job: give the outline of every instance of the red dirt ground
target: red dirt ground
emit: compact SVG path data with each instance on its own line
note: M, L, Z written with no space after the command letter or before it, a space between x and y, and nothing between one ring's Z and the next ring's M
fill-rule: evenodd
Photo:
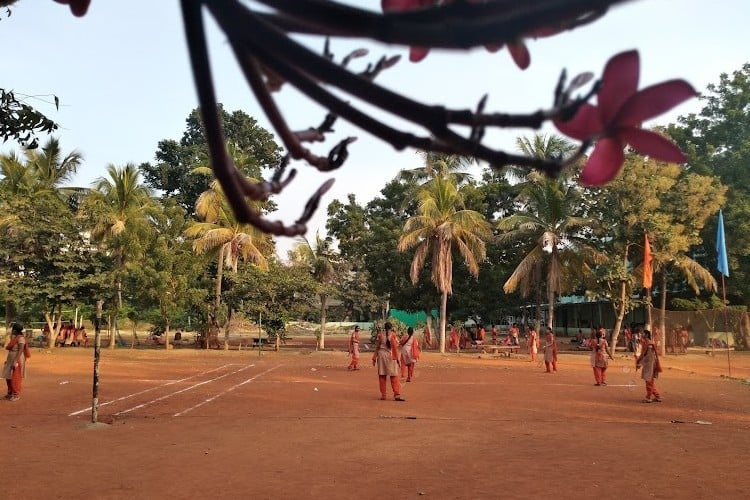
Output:
M369 353L363 353L361 372L348 372L342 338L328 339L326 352L316 352L301 343L283 348L280 352L249 350L235 351L102 349L99 425L90 424L93 349L33 349L22 398L18 402L0 401L0 420L4 434L6 480L0 490L4 498L180 499L187 498L292 498L360 499L421 497L445 499L504 498L711 498L737 499L750 497L746 460L750 442L750 355L732 352L732 379L725 377L728 370L726 355L692 354L666 357L659 385L665 402L641 404L645 386L633 369L632 358L620 352L609 370L608 387L594 387L587 353L561 353L558 374L548 374L525 356L501 358L473 352L454 354L423 353L414 382L403 385L406 402L380 401Z

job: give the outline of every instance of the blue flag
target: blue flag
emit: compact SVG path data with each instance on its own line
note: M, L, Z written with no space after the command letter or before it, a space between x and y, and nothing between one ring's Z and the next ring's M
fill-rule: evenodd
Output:
M729 270L726 249L724 225L722 211L720 210L719 214L717 232L716 248L717 252L718 260L717 268L720 273L729 278Z

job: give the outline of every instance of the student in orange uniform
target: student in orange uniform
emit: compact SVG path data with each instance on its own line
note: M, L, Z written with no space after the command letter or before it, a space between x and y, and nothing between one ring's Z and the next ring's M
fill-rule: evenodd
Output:
M406 335L400 340L401 352L401 377L406 378L406 382L410 382L414 375L414 370L416 362L419 358L420 352L418 339L413 334L413 328L409 327Z
M608 359L613 359L612 353L609 347L608 343L604 337L604 329L600 328L596 333L596 339L592 346L591 363L595 378L595 385L598 386L602 385L606 387L606 373L608 365Z
M530 361L532 362L536 361L537 357L538 350L539 344L539 339L538 334L535 329L533 325L529 326L528 337L528 347L530 355Z
M544 352L544 360L547 373L556 372L557 358L557 342L554 334L551 328L548 327L545 339Z
M351 357L351 361L348 367L348 370L359 370L359 364L360 352L359 347L360 339L360 335L359 333L360 329L359 325L355 325L353 330L350 334L349 341L349 354Z
M452 325L450 333L448 349L457 349L459 344L459 340L458 333L454 325L453 327Z
M498 332L497 327L493 324L491 328L491 336L493 344L497 345L498 336Z
M20 397L22 386L22 380L25 376L25 363L30 354L26 339L23 333L23 326L17 322L12 325L12 337L6 348L9 351L3 368L3 376L6 380L7 388L7 394L4 398L11 401L17 401Z
M476 345L480 345L484 344L484 342L486 334L485 329L483 325L479 325L475 342Z
M386 384L389 376L394 396L394 401L406 401L401 396L401 387L399 375L399 365L398 340L390 322L386 322L384 326L384 331L377 333L376 348L372 358L373 366L377 366L381 396L381 400L385 400L387 389Z
M641 378L645 381L646 389L646 396L643 400L644 403L658 402L662 401L661 396L655 384L659 374L662 370L656 349L656 345L651 339L651 334L648 330L644 330L643 352L639 357L636 363L636 370L642 369Z

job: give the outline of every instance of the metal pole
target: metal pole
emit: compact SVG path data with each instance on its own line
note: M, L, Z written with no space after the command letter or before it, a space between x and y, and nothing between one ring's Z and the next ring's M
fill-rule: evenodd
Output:
M724 328L725 334L727 338L727 352L728 372L728 376L731 377L731 369L730 352L729 335L727 313L726 293L725 286L725 278L723 273L721 273L722 283L723 300L724 306Z
M97 423L98 419L98 397L99 375L99 370L101 347L101 309L102 301L98 301L95 322L94 362L92 394L92 423Z

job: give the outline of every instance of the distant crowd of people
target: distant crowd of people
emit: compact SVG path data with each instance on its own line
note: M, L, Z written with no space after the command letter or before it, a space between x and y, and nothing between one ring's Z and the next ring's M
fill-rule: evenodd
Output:
M89 341L85 327L82 325L76 328L71 321L63 323L55 340L55 347L88 347ZM45 323L42 329L42 335L38 339L48 346L50 345L51 332L48 323Z

